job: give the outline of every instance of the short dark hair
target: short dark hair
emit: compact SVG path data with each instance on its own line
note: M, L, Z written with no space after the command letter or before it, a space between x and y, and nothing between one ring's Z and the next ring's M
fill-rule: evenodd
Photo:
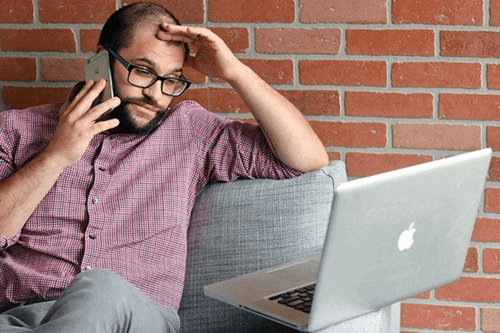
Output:
M98 43L106 48L110 48L116 51L131 45L133 41L136 28L141 25L148 25L152 26L156 24L156 29L159 29L157 19L163 19L169 23L181 25L180 21L167 9L155 3L136 3L122 7L110 16L104 25L101 31ZM173 42L174 45L184 46L186 59L189 54L189 49L186 43Z

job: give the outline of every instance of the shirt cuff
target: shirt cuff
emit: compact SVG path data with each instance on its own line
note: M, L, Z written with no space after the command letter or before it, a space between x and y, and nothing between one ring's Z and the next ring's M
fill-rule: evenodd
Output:
M16 243L20 237L21 231L18 231L16 235L14 237L10 237L0 236L0 250L5 249Z

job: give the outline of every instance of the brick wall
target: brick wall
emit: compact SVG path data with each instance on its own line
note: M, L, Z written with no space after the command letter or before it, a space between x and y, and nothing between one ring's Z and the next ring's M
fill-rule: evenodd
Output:
M345 160L349 177L361 177L489 146L495 150L483 201L480 207L462 278L457 282L403 302L401 323L403 332L439 332L460 330L471 331L500 332L500 146L500 43L500 0L166 0L157 2L165 4L185 23L214 29L241 59L298 106L308 118L328 149L331 158ZM83 79L83 62L94 50L99 30L106 18L120 5L135 1L107 0L0 0L0 110L10 107L19 108L62 100L76 81ZM197 100L211 110L233 118L250 118L248 110L225 83L208 79L189 70L186 75L196 84L183 97Z

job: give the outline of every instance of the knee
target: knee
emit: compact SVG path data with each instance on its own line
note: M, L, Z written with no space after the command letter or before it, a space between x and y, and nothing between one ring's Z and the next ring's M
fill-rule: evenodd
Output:
M82 273L78 274L68 287L65 293L76 293L82 300L87 298L95 301L98 299L103 302L119 304L119 300L126 298L135 292L135 288L131 284L124 280L118 275L112 272L105 270L89 270Z

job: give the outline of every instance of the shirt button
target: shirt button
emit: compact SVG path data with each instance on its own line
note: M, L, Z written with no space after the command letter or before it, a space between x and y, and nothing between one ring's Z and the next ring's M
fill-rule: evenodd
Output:
M94 197L92 201L94 203L92 204L97 204L98 202L98 201L97 197Z
M96 239L96 234L94 233L90 233L89 236L90 239Z
M86 268L86 270L91 270L91 266L89 265L87 265Z

